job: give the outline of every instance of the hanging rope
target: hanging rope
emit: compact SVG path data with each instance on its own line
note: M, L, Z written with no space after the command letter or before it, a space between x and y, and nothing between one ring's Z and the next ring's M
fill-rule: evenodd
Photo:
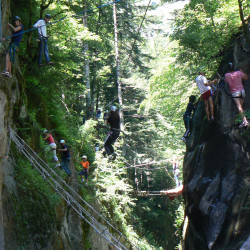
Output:
M131 242L117 229L106 219L101 215L89 204L72 188L53 170L22 140L22 138L17 135L15 131L10 128L10 139L14 142L18 149L30 162L32 166L38 170L38 171L43 177L67 203L70 206L77 212L82 219L86 221L89 225L93 227L96 232L108 241L108 243L112 245L118 249L127 249L121 242L112 235L109 231L113 231L122 236L123 240L138 249L135 245ZM100 222L101 220L106 226L103 226ZM82 206L84 205L89 209L87 210ZM107 230L107 225L110 228Z
M89 9L78 13L70 16L67 16L67 15L60 19L56 21L48 23L39 27L35 27L30 29L17 34L13 34L13 35L2 38L2 39L0 40L5 39L3 40L11 38L15 36L29 32L45 26L52 25L62 21L66 19L67 18L79 16L79 15L94 11L94 10L102 8L119 2L123 0L117 0L113 2L112 2L102 5L98 6L95 8Z

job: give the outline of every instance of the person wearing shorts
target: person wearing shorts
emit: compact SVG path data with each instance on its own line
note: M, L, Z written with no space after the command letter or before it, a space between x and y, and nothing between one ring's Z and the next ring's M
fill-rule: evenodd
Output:
M211 89L210 85L214 84L215 83L219 81L216 79L212 81L208 81L206 77L205 76L205 72L200 70L199 75L196 79L197 87L198 87L201 94L201 96L205 104L205 109L208 121L210 121L214 120L214 106L212 97L211 93Z
M242 69L241 69L237 71L234 70L234 66L232 63L228 63L228 73L225 74L225 81L229 86L232 98L234 102L235 103L239 113L240 113L242 120L242 122L239 127L241 128L249 125L249 123L247 120L246 116L244 115L244 111L243 106L245 95L245 91L242 83L242 79L245 80L249 79L248 78L248 76L244 73Z
M56 154L56 151L57 147L53 137L48 131L46 128L43 132L43 140L47 142L48 142L50 148L51 148L53 156L54 161L58 164L55 165L55 167L59 167L60 165L58 158Z

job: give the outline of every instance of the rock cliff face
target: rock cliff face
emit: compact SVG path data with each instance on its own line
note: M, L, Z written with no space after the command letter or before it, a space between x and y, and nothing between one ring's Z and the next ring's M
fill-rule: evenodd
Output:
M249 223L250 219L249 192L250 140L250 129L239 129L235 122L237 114L237 110L229 94L228 86L222 84L217 90L215 97L215 122L209 124L205 117L204 103L200 101L192 122L193 128L189 139L187 143L187 151L185 156L183 168L184 186L184 197L186 205L187 226L185 234L184 248L187 250L218 249L245 249L250 230ZM237 43L234 52L234 60L237 67L244 69L250 78L250 57L241 50ZM245 109L250 109L250 80L244 82L246 92Z

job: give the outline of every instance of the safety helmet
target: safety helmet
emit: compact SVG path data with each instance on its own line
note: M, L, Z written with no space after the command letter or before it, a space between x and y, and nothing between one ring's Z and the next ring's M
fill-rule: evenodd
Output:
M232 71L234 70L234 66L232 62L229 62L228 64L228 68L231 72Z
M65 143L65 140L60 140L61 145L62 144Z
M51 19L51 15L50 14L46 14L45 17L46 18Z
M48 131L46 128L43 132L43 133L47 133Z
M21 23L21 18L19 16L15 16L14 19L14 21L20 21Z
M87 159L87 156L84 155L81 157Z
M115 106L111 106L110 111L116 111L117 109L117 107Z

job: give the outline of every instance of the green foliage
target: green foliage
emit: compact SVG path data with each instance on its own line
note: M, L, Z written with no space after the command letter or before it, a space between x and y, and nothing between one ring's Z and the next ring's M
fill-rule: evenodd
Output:
M15 178L17 185L17 189L18 197L13 194L12 201L14 202L15 218L15 228L17 239L21 249L24 248L30 244L34 244L38 248L44 248L54 229L54 226L57 222L55 207L59 205L60 199L57 194L54 193L51 188L35 169L32 168L28 162L19 157L17 164L18 166L15 170Z

